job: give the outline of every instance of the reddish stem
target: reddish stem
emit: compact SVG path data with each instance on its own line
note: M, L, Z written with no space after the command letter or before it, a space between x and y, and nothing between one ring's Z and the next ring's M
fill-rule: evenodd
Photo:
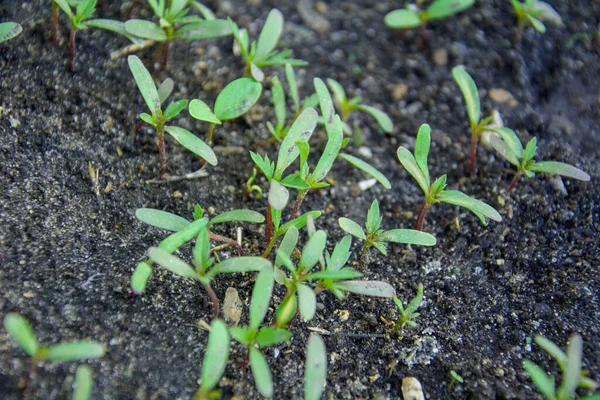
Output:
M515 188L520 178L521 174L520 172L517 172L513 178L507 190L508 192L512 192Z
M70 48L70 72L74 72L74 65L76 54L76 50L75 46L76 42L76 32L78 32L74 29L71 29L69 38Z
M52 24L51 41L52 43L56 43L58 39L59 14L59 9L58 5L54 2L52 4Z
M159 178L162 180L164 177L166 161L165 153L164 130L165 129L161 126L162 127L157 127L158 136L159 158Z
M129 20L130 19L133 12L135 8L139 1L140 0L133 0L130 6L130 7L127 12L125 18L125 20Z
M210 285L203 285L208 294L211 299L213 306L213 312L212 319L214 319L218 317L219 313L219 302L218 298L213 290Z
M294 219L296 216L302 203L304 198L309 190L300 190L299 192L292 211L290 215L290 220Z
M424 221L425 216L429 207L429 204L427 203L427 199L425 199L421 206L419 210L418 216L413 229L417 230L422 231L422 229Z
M472 175L473 174L475 170L476 158L476 153L478 140L478 136L477 134L473 134L471 139L469 163L469 168L468 172Z
M144 124L144 121L143 120L141 121L136 125L135 132L136 135L139 134L139 133L142 128Z
M271 241L273 233L273 225L271 211L271 207L269 204L267 208L266 225L266 240L267 246Z
M214 233L210 231L209 230L209 235L210 239L222 242L227 244L235 248L238 252L239 256L244 256L244 251L242 247L235 241L231 239Z
M32 359L27 371L27 373L25 377L25 381L21 394L21 399L26 399L29 385L30 382L36 365L38 360L35 356Z
M424 23L420 25L420 41L418 47L420 51L423 51L428 45L428 35L426 27Z
M165 45L165 46L163 54L163 58L161 66L161 70L165 71L168 63L169 55L169 43L168 41Z

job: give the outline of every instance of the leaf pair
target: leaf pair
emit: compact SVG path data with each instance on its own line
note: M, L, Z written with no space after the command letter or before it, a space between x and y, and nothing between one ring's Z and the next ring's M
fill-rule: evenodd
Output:
M269 66L290 64L292 66L303 66L307 64L305 61L288 58L292 50L286 50L279 52L275 51L278 42L283 31L284 22L284 18L281 12L276 9L272 9L269 14L257 41L250 43L248 33L245 29L240 30L236 23L229 18L228 20L230 28L246 63L246 67L245 76L251 76L261 83L264 78L264 72L259 68Z
M562 25L562 18L551 5L545 2L536 0L526 0L523 2L516 0L511 0L511 3L517 15L517 21L519 29L523 29L524 27L531 26L537 31L541 33L545 33L546 27L542 21L547 21L558 25Z
M387 231L380 229L382 218L380 215L378 201L374 199L368 212L364 230L357 222L345 217L339 218L338 222L342 230L356 237L365 241L363 252L364 254L369 247L374 247L384 255L387 255L386 243L390 242L395 243L411 244L428 246L432 246L436 244L436 238L430 234L415 230L405 229L393 229Z
M418 217L415 229L421 230L424 217L428 208L434 204L439 202L443 202L466 208L475 214L485 226L488 218L497 221L501 221L501 216L496 210L487 204L479 200L473 198L457 190L446 190L446 174L440 177L431 184L427 161L431 144L430 129L429 125L423 124L418 131L415 145L414 156L407 148L400 146L397 151L397 155L400 162L404 167L418 183L425 195L425 200Z
M406 8L392 11L385 16L384 21L387 26L394 29L411 29L425 24L429 21L443 19L452 16L469 8L474 4L475 0L435 0L426 10L420 10L415 6L407 4Z
M401 300L394 296L393 300L396 305L401 313L401 317L396 323L394 327L398 329L402 328L405 324L411 327L415 327L417 324L413 320L417 318L421 314L416 312L416 311L421 305L423 301L423 285L419 284L416 296L411 300L406 308L403 305Z

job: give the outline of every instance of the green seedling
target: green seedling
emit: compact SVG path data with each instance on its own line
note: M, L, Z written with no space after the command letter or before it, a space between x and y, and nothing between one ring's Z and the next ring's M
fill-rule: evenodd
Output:
M145 122L155 127L158 136L159 158L159 178L164 179L166 157L165 150L164 135L165 131L184 147L199 156L211 165L217 165L217 159L212 149L204 142L186 129L180 127L165 125L171 120L176 117L186 108L188 100L181 100L170 103L163 112L161 104L161 98L152 77L139 58L133 55L128 57L128 63L137 85L149 109L151 115L144 113L140 114L140 118Z
M372 106L362 104L362 96L356 96L349 100L344 89L340 83L333 79L327 79L327 84L333 93L336 108L339 111L342 122L347 123L351 114L355 110L359 110L365 112L373 117L377 122L382 130L388 134L392 132L393 128L393 124L389 116L384 112Z
M583 181L589 181L590 177L587 173L575 167L565 163L552 161L545 161L537 162L533 160L537 153L537 140L535 137L529 141L524 149L521 143L515 132L507 128L494 128L491 130L499 135L490 136L490 141L495 150L504 158L518 169L508 188L508 192L513 190L521 176L532 177L538 172L558 175Z
M0 23L0 43L5 42L19 35L22 31L22 27L20 24L13 22L6 22L4 23Z
M201 121L209 122L210 126L206 141L211 145L214 130L216 125L221 125L223 121L230 120L237 118L248 112L258 100L262 91L262 85L254 79L250 78L241 78L235 80L227 85L219 94L215 100L214 111L212 111L208 105L199 99L192 100L189 106L189 112L192 117Z
M70 361L92 359L103 357L106 351L105 346L100 343L93 341L83 341L65 342L49 346L40 346L40 345L28 321L18 313L10 313L5 316L3 323L4 327L9 334L32 359L29 370L23 390L23 397L25 397L34 369L39 361ZM85 382L91 380L82 376L81 381Z
M461 65L452 69L452 74L462 93L466 104L468 116L470 122L471 132L471 140L469 158L469 167L468 171L470 175L475 171L477 145L480 137L484 131L489 130L488 127L493 121L493 116L491 115L485 118L481 117L480 101L476 84L472 78Z
M387 26L394 29L410 29L420 27L421 31L421 43L420 47L424 48L427 41L426 24L430 21L443 19L452 16L469 8L474 4L475 0L435 0L427 9L422 10L416 5L407 3L405 9L400 9L392 11L385 16L384 21Z
M331 254L327 253L323 256L326 244L326 233L321 230L315 232L311 235L302 252L296 267L290 258L298 241L298 229L290 228L283 239L279 248L275 262L275 280L286 287L286 294L276 311L275 327L286 328L299 311L302 318L308 321L314 317L316 310L316 295L325 290L330 290L338 299L343 299L345 292L377 297L392 298L395 294L394 288L385 282L356 280L362 277L362 273L345 266L350 256L351 236L346 236L337 244ZM288 271L289 277L280 269L281 265ZM313 289L309 284L317 280L317 284ZM317 272L311 272L317 265L321 266Z
M269 267L262 269L258 275L255 285L253 289L249 313L249 327L230 327L230 335L238 342L246 347L248 351L250 364L256 387L262 396L269 398L273 396L273 386L271 372L264 356L259 348L271 347L287 341L292 337L292 333L285 329L271 326L261 326L268 310L271 300L271 296L274 284L273 275L273 270L269 262Z
M382 218L380 214L378 201L374 199L368 212L364 230L359 224L348 218L343 217L338 220L340 227L346 232L364 241L362 253L360 257L362 261L371 247L375 248L384 255L387 255L386 242L396 243L411 244L427 246L432 246L436 244L436 238L432 235L418 230L404 229L399 229L385 230L381 229Z
M293 66L303 66L308 64L304 61L290 58L291 50L286 50L279 52L275 50L283 30L284 22L284 18L281 12L276 9L272 9L269 14L257 41L250 43L248 33L245 29L240 30L237 24L230 19L228 19L230 27L236 42L245 61L246 67L244 74L245 77L251 76L261 83L264 78L264 73L261 68L270 66L283 65L289 64Z
M207 347L205 352L200 375L200 386L192 400L202 400L217 399L221 397L221 390L215 389L223 374L228 360L230 348L230 338L226 324L222 320L214 319L211 324Z
M427 210L433 205L439 202L443 202L459 206L467 209L474 213L481 221L485 225L487 225L486 217L495 221L501 221L501 216L496 210L487 204L479 200L473 198L457 190L446 190L446 175L442 175L431 184L427 160L431 144L430 129L429 125L423 124L418 131L415 145L414 156L409 150L404 147L398 147L397 154L399 160L403 166L417 182L425 195L424 201L419 211L415 225L415 229L422 230L423 223Z
M562 374L560 386L556 388L555 378L546 372L536 364L529 360L523 360L523 367L531 379L547 400L573 400L576 396L576 389L579 387L593 391L597 389L598 383L592 380L586 376L587 371L582 369L582 354L583 342L580 335L573 335L569 340L566 353L562 351L559 347L549 340L541 336L535 336L535 342L557 361ZM596 394L582 397L581 400L596 400L600 398L600 392Z
M263 193L261 187L255 184L254 183L254 182L256 178L257 172L256 168L253 168L253 171L251 176L248 180L245 185L246 190L245 195L245 201L249 201L251 197L257 199L261 197Z
M451 379L448 385L448 387L449 389L453 387L453 385L457 382L461 384L465 383L464 382L464 379L454 370L450 370L450 373Z
M306 352L306 356L304 378L304 400L320 400L326 383L327 367L327 356L325 344L322 338L317 334L311 334L309 337Z
M163 70L168 62L168 48L170 43L175 40L200 40L231 35L231 30L226 20L215 19L213 12L197 1L183 0L147 0L160 23L137 19L132 19L125 22L124 27L127 34L149 41L143 47L148 47L159 43L155 56L155 61L162 59ZM202 16L190 15L191 7L199 11Z
M403 305L402 301L398 297L394 296L393 300L397 307L400 312L400 318L394 325L394 329L402 329L404 325L407 325L414 328L418 325L413 321L421 314L415 311L422 305L423 301L423 285L419 284L416 296L411 300L406 308Z
M187 242L193 239L206 227L210 239L223 242L236 248L239 254L243 256L243 250L239 244L233 240L214 233L210 231L210 227L217 224L232 222L239 222L262 223L266 220L263 215L257 212L250 210L234 210L223 213L216 216L211 219L205 218L202 208L196 204L194 212L194 221L191 222L184 218L177 215L160 210L144 208L136 210L136 217L141 221L149 225L162 229L174 232L160 243L158 247L169 253L172 253ZM147 283L152 271L151 262L140 262L137 267L132 277L131 285L134 294L140 294L145 290Z
M87 365L82 365L77 368L76 372L75 379L73 386L74 389L73 393L72 400L89 400L91 396L93 384L93 377L91 368Z
M546 30L546 27L542 21L550 22L558 25L562 25L562 19L558 13L554 10L551 5L545 2L536 0L524 0L524 2L517 0L510 0L517 16L517 35L515 38L515 44L518 46L523 30L529 27L533 27L537 31L543 34Z

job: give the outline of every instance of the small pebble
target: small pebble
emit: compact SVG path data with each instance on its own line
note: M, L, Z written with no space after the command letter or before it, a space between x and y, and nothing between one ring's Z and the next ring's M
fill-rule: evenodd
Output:
M440 48L436 50L435 50L433 54L433 61L436 65L440 66L444 66L448 64L448 52L446 48Z
M394 86L392 90L392 96L394 100L398 101L405 97L405 96L408 92L409 86L402 82L395 85Z
M403 398L405 400L424 400L424 396L422 387L420 383L416 378L412 377L407 377L402 380L402 387L401 387Z

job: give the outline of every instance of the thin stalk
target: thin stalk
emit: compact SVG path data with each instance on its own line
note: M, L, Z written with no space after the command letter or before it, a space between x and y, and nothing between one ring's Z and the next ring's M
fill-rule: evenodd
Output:
M126 20L132 19L131 18L131 16L133 12L139 1L140 0L133 0L126 14L125 19Z
M214 319L218 317L219 313L219 300L214 291L210 285L202 284L204 288L208 294L211 299L213 306L213 312L212 319Z
M272 212L270 203L267 207L266 225L266 242L270 244L272 240L273 234L273 229Z
M165 71L168 63L169 55L169 43L171 42L166 42L164 49L162 62L161 66L161 70Z
M418 47L420 51L424 50L428 45L428 35L425 22L420 25L420 41Z
M292 220L295 218L299 210L301 204L304 198L308 192L308 190L300 190L299 192L292 211L289 219Z
M209 131L207 135L207 144L210 146L212 143L213 135L216 124L215 123L211 123L210 128L209 126Z
M162 180L164 177L166 161L165 152L164 131L164 127L161 125L156 127L158 135L159 158L159 178Z
M425 199L421 206L419 210L418 216L413 229L421 231L424 221L425 216L430 205L428 204L427 199Z
M70 50L70 72L74 72L74 65L76 54L76 34L77 30L75 29L71 29L69 38Z
M477 131L473 131L473 133L471 139L469 162L469 171L468 169L469 174L473 174L475 169L476 159L476 154L477 146L479 135Z
M513 178L507 190L508 192L512 192L515 188L520 178L522 172L518 171Z
M269 241L264 253L263 253L262 257L265 258L267 258L275 245L277 240L277 236L275 236Z
M367 253L369 249L371 246L368 241L369 240L365 240L364 243L362 251L360 255L359 260L360 264L359 264L361 268L365 266L366 264L366 259Z
M52 1L52 14L51 20L52 18L52 24L51 41L52 43L56 43L58 39L59 16L59 8L56 2Z
M227 244L235 248L240 256L244 256L244 251L242 247L234 240L214 233L210 231L208 231L210 239L222 242Z
M36 356L35 355L32 359L27 371L23 388L21 394L21 399L26 399L29 385L30 381L31 383L33 373L38 360Z

